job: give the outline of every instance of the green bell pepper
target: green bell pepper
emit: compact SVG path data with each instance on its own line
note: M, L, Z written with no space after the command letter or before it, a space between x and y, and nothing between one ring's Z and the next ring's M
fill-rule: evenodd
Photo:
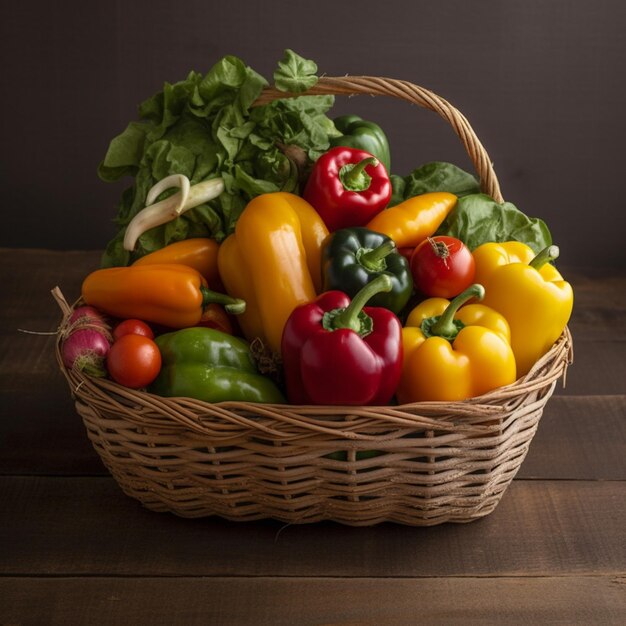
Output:
M264 403L285 403L284 397L271 379L260 374L252 359L249 344L244 340L212 328L204 327L191 327L157 336L155 340L162 356L162 367L160 373L148 390L155 394L168 397L187 397L213 403L225 401L240 401Z
M381 127L373 122L364 120L358 116L354 115L344 115L333 120L336 127L343 135L330 139L330 147L345 146L366 151L374 156L383 164L386 169L388 174L391 174L390 165L390 149L387 137Z
M387 308L397 314L403 309L412 294L413 288L413 280L407 259L399 253L393 240L387 236L364 227L341 228L327 236L322 245L322 269L323 291L341 290L352 298L367 284L383 273L390 277L392 284L391 291L378 293L368 301L368 306Z

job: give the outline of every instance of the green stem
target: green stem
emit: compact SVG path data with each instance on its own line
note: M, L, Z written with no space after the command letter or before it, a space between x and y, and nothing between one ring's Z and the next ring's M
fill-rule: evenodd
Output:
M339 178L344 188L348 191L353 191L358 192L367 190L371 182L371 176L364 170L368 165L378 166L378 159L372 156L366 158L355 164L349 163L343 166L339 172Z
M364 330L363 308L372 297L379 293L392 291L392 282L390 277L385 274L381 274L373 280L365 285L352 299L349 305L343 309L333 311L325 320L325 327L329 330L335 330L341 328L348 328L360 334L367 332L371 332L371 328Z
M535 269L539 270L545 264L554 260L558 258L560 251L558 246L554 245L550 245L542 250L530 261L529 265Z
M356 256L357 260L362 266L371 271L381 271L385 269L386 265L384 261L386 257L396 249L396 245L394 241L390 239L373 249L361 248Z
M223 305L226 312L235 315L245 312L246 306L246 302L241 299L232 297L209 289L201 285L200 289L203 298L202 305L203 309L209 304L218 304Z
M479 284L473 284L460 294L454 298L446 308L443 314L436 318L430 318L431 322L428 328L428 336L439 336L452 341L463 326L459 321L454 319L459 308L472 298L483 299L485 291L483 286Z

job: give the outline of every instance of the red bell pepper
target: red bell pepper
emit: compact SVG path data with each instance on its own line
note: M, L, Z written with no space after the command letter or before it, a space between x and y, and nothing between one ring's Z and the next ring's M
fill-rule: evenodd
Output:
M298 306L287 319L282 338L282 354L288 399L293 404L366 405L381 405L389 403L400 381L403 353L401 321L390 310L380 307L365 307L366 302L377 293L391 290L391 279L386 275L380 275L360 290L352 300L342 291L327 291L311 302Z
M390 200L392 191L390 180L385 167L371 153L348 147L338 146L324 153L315 163L304 189L303 196L318 212L331 232L341 228L366 225L374 216L386 207Z

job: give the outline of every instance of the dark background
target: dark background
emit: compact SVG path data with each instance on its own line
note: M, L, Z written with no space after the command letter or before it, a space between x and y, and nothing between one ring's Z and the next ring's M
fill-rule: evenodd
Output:
M224 54L236 54L269 80L285 47L317 62L320 72L328 75L365 74L405 79L437 92L466 115L493 160L505 197L529 215L545 218L567 264L626 267L624 202L626 119L625 45L626 5L623 0L415 1L240 1L220 2L169 0L93 2L3 2L0 17L0 50L2 61L0 181L3 194L2 246L63 249L102 249L112 235L117 199L129 180L107 185L95 173L111 139L136 117L137 105L168 83L183 79L191 69L205 72ZM454 133L436 114L389 98L337 98L336 114L351 111L383 124L392 144L393 173L404 174L427 161L444 160L472 169Z

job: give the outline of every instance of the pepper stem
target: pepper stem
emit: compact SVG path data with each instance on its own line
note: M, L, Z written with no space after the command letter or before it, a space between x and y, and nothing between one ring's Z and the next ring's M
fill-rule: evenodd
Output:
M538 270L545 264L554 260L558 258L560 251L558 246L554 245L550 245L542 250L529 262L529 266L533 267L534 269Z
M348 191L358 192L367 190L371 183L371 176L364 170L368 165L377 166L379 162L376 157L372 156L364 159L357 163L349 163L344 165L339 172L339 178L344 188Z
M440 336L452 342L463 327L463 323L453 318L460 308L469 300L475 297L479 300L483 299L485 291L483 286L479 284L473 284L452 300L446 308L442 315L424 320L422 329L425 335L430 336Z
M226 312L232 314L237 315L245 312L246 306L246 302L243 300L238 298L234 298L225 294L214 291L203 286L200 286L200 290L203 298L202 303L203 310L208 304L218 304L223 305Z
M356 256L357 260L362 266L371 271L377 271L384 270L386 266L385 259L388 255L396 249L396 245L394 241L389 239L377 247L372 249L363 248L358 251Z
M372 330L371 318L363 312L363 308L369 300L377 294L383 292L389 292L392 288L392 282L390 277L386 274L380 274L373 280L365 285L352 299L349 305L345 308L327 312L324 316L323 323L324 328L328 330L336 330L340 328L347 328L352 330L363 336Z

